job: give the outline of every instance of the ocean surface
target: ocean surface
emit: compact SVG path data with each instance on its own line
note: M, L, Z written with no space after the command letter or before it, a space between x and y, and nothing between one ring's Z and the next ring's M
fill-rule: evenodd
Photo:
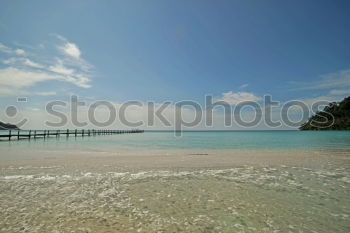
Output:
M181 136L175 136L174 132L168 131L146 131L146 133L107 135L76 137L72 135L68 137L61 135L58 139L54 136L44 139L40 138L28 140L24 139L18 141L13 136L13 141L9 142L4 137L0 143L0 152L5 150L36 149L50 148L60 150L77 150L106 151L129 150L147 149L172 150L207 150L218 150L237 149L241 150L258 149L266 149L271 150L275 149L290 150L296 149L313 150L321 150L350 151L350 131L184 131ZM7 134L9 131L0 131L0 134ZM12 131L12 134L16 135L18 131ZM26 130L20 133L26 133Z
M175 137L174 132L162 132L153 131L144 133L77 137L67 136L7 141L0 140L0 232L267 232L350 232L350 131L217 131L183 132L182 137Z

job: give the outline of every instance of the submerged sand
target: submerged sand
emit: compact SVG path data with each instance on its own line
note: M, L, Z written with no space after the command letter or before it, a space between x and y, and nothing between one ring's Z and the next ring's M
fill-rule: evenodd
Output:
M0 209L2 216L0 223L0 232L350 232L350 186L349 153L336 151L276 150L209 150L203 151L183 150L161 151L140 150L132 152L101 152L51 151L29 152L24 156L12 154L1 155L0 194Z

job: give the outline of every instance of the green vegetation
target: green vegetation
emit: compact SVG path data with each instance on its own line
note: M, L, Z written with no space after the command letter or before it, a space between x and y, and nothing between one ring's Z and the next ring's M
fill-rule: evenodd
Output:
M19 130L19 128L15 125L10 124L8 123L4 123L0 121L0 130Z
M302 130L350 130L350 96L339 102L333 102L326 106L323 111L317 112L315 116L310 117L308 121L302 125L299 129Z

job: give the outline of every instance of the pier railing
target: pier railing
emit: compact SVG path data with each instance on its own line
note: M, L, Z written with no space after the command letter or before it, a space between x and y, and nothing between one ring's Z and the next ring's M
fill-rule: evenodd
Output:
M107 135L118 134L142 133L145 131L143 130L136 129L128 130L98 130L92 129L84 130L72 130L66 129L68 130L10 130L4 131L0 133L0 140L7 140L9 141L13 139L32 139L41 138L58 137L63 136L68 137L72 136L75 137L82 136L80 137L89 136Z

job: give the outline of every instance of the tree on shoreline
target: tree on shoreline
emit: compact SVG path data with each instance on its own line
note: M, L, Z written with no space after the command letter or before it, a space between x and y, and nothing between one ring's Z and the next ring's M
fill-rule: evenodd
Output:
M323 111L317 112L314 116L310 117L308 121L299 127L300 130L350 130L350 96L345 98L341 101L337 103L338 102L333 102L326 106Z
M19 128L15 125L10 124L8 123L4 123L0 121L0 130L19 130Z

